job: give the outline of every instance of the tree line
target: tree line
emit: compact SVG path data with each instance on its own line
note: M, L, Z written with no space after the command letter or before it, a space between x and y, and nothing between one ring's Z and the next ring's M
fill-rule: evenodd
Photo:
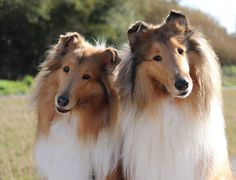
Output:
M50 45L55 43L60 34L70 31L77 31L84 35L89 40L92 42L96 39L106 39L108 44L119 46L127 41L126 33L130 24L138 20L144 20L153 23L160 23L171 9L181 10L187 14L192 24L205 33L219 56L222 64L236 64L236 55L235 51L236 43L236 37L228 34L225 29L220 26L214 19L199 11L181 7L176 0L111 0L44 0L0 0L0 57L1 61L0 72L0 79L20 79L27 74L35 75L37 71L37 66L44 58L44 54Z

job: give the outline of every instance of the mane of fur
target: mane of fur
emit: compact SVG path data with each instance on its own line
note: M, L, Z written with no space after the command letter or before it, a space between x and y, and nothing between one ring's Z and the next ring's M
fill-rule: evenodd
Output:
M37 134L41 133L44 134L48 134L49 128L51 122L54 118L56 113L55 110L54 99L58 86L58 84L54 82L50 82L50 74L61 67L61 63L63 55L59 52L57 48L58 48L56 44L50 48L50 49L46 54L46 58L44 62L39 66L40 71L36 78L33 89L33 96L32 101L36 108L38 123L37 131L38 130Z
M160 42L168 40L169 36L176 38L184 39L184 43L186 47L186 54L190 70L190 75L193 81L193 89L189 96L183 99L176 98L172 97L166 89L158 82L149 77L142 70L143 74L137 73L142 62L142 53L146 52L137 46L137 49L125 45L120 54L123 60L119 66L116 80L119 90L122 107L122 118L123 152L123 165L125 175L130 179L171 179L184 179L183 175L188 175L188 178L199 179L231 179L232 176L228 160L227 147L224 131L224 122L222 110L221 79L221 74L218 59L215 53L202 34L194 29L189 29L185 33L182 26L168 26L163 32L164 36L157 37ZM162 28L162 26L151 26L149 30L157 28ZM213 138L219 138L218 142ZM176 177L173 176L176 172Z

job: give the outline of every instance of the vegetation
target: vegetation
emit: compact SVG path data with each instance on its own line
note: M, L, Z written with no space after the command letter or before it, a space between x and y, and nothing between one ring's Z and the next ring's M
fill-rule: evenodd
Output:
M0 96L2 95L19 94L25 94L29 89L32 83L33 79L33 77L28 75L29 76L25 76L21 81L3 80L0 80Z
M0 0L0 22L3 26L0 26L0 46L1 50L0 57L2 64L0 67L0 79L18 79L23 77L27 74L34 75L37 71L37 66L43 58L43 55L49 45L54 43L59 35L69 31L77 31L86 36L89 40L93 41L93 38L103 38L107 40L109 44L114 44L117 46L127 41L126 32L130 24L138 20L144 20L149 22L158 23L162 22L163 18L169 13L170 9L176 9L181 10L187 14L192 24L197 28L204 32L212 44L220 58L223 64L236 64L236 54L234 50L236 46L236 37L228 34L224 28L220 27L214 19L203 13L197 10L193 10L179 5L177 0L115 0L111 1L107 0L88 0L86 1L80 0Z
M226 30L217 23L216 20L200 11L182 7L178 4L178 0L102 0L5 0L0 0L0 47L1 51L0 56L1 61L0 72L0 79L11 79L9 80L0 80L0 180L27 180L36 179L33 163L33 146L34 144L36 124L34 115L27 105L27 99L25 95L21 95L1 96L11 94L23 94L27 92L33 80L32 75L36 75L38 63L43 60L45 52L50 44L54 44L59 35L69 31L78 31L92 42L94 38L103 38L107 40L108 44L112 44L118 46L127 41L126 33L130 24L138 20L143 20L153 23L161 23L171 9L175 9L180 10L187 14L192 25L204 33L216 51L222 63L223 81L224 86L236 86L236 55L235 51L236 43L236 36L227 34ZM224 89L225 113L227 128L226 127L229 146L229 151L231 156L236 156L236 113L235 109L236 103L236 91L233 89Z
M223 86L236 86L236 66L230 65L232 66L224 66L222 67L223 77Z

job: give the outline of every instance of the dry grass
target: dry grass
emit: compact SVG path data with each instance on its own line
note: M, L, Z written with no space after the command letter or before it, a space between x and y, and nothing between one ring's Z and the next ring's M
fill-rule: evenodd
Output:
M0 97L0 180L29 180L36 179L35 173L33 165L33 149L35 133L35 120L32 111L27 105L27 98L24 96L9 96L5 97ZM236 156L236 109L235 111L236 103L236 90L224 90L225 108L225 115L227 122L227 133L229 144L229 151L231 156Z
M236 89L225 89L224 92L224 111L226 122L226 126L227 136L229 147L229 152L231 156L236 156L236 108L235 110L236 104Z
M32 113L27 105L25 96L10 96L6 97L0 97L0 180L29 180L36 179L34 170L33 165L33 158L32 154L35 134L35 121Z

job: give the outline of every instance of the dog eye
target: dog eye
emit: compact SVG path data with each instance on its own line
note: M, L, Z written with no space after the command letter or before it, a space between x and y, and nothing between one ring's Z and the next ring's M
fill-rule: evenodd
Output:
M67 73L68 73L70 69L69 68L68 66L65 66L63 69L64 72Z
M153 59L156 61L161 61L162 59L160 55L156 55Z
M178 49L178 53L182 55L184 51L183 49L179 48Z
M82 77L82 79L86 80L90 79L90 75L86 74L85 73Z

